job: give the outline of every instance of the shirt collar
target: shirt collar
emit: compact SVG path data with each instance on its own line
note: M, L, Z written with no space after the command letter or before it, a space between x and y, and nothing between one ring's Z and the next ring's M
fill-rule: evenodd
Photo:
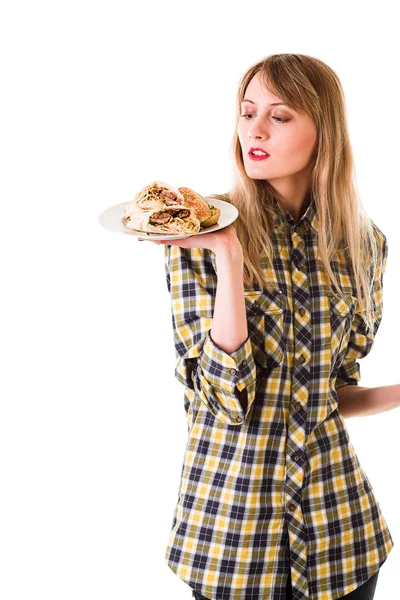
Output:
M296 226L296 231L299 233L306 231L310 226L317 234L318 230L318 218L314 196L312 196L311 201L305 212L297 222L288 210L283 207L276 197L274 200L274 210L275 214L274 223L276 228L281 228L286 225L289 228Z

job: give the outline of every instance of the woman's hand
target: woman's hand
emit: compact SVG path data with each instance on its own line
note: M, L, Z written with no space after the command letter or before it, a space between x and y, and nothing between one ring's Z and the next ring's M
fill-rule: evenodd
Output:
M215 253L221 249L226 248L231 248L239 246L241 250L242 247L237 236L235 227L232 224L217 231L208 233L191 235L190 237L178 239L164 239L158 240L142 238L138 238L139 241L149 241L158 244L177 245L183 248L206 248L211 250Z

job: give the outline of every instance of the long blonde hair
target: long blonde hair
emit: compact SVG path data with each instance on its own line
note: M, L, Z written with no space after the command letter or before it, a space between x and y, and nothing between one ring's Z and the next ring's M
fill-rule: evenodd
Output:
M273 201L280 196L266 180L252 180L246 173L239 138L236 131L241 112L241 103L250 80L257 74L268 89L290 107L299 112L308 114L314 121L318 132L315 163L310 180L310 192L315 198L318 221L318 244L319 254L332 291L332 281L340 295L341 288L330 266L330 259L339 249L345 252L357 290L357 297L365 323L369 329L373 330L373 303L372 296L374 283L379 276L380 261L378 240L379 230L363 208L356 185L354 164L348 130L344 93L338 77L332 69L319 59L301 54L278 54L269 56L250 67L241 79L237 95L237 109L234 135L231 146L233 169L233 180L230 191L224 194L213 194L208 198L218 198L232 203L239 211L239 216L234 225L244 253L244 286L249 287L256 281L260 288L269 287L259 258L263 255L272 268L274 249L271 240L273 228Z

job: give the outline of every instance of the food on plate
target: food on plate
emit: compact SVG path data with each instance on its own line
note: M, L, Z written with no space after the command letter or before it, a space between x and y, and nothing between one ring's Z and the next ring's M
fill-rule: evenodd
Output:
M137 193L131 206L131 210L134 208L138 208L142 210L151 210L164 206L174 206L183 205L184 197L178 189L170 184L159 180L156 180L145 186Z
M126 206L121 221L127 229L140 231L171 234L184 233L192 234L197 233L200 229L208 227L217 223L221 210L207 203L201 195L189 187L176 187L166 182L156 180L141 189L135 196L133 201ZM168 209L176 209L175 213Z
M181 234L195 234L199 232L200 228L200 222L193 210L184 206L165 206L154 210L138 213L132 213L129 219L124 225L129 229L150 233Z
M208 204L209 208L210 206L211 216L200 224L202 228L206 228L217 223L221 212L220 209L217 208L210 204Z
M200 194L189 188L185 187L179 187L178 189L184 197L184 205L192 209L195 213L200 222L201 230L217 223L221 212L219 209L208 203L206 201Z
M201 224L205 221L211 216L211 212L210 208L208 204L203 198L200 194L190 188L186 187L179 187L178 190L183 196L184 200L181 204L193 210L195 213Z

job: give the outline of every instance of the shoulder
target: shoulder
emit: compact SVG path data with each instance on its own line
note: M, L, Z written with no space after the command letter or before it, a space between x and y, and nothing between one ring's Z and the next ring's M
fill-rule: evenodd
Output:
M385 264L387 259L388 253L388 241L386 236L383 232L374 221L371 221L377 243L378 256L381 263Z
M371 220L371 222L379 247L383 248L387 243L387 237L374 221Z

